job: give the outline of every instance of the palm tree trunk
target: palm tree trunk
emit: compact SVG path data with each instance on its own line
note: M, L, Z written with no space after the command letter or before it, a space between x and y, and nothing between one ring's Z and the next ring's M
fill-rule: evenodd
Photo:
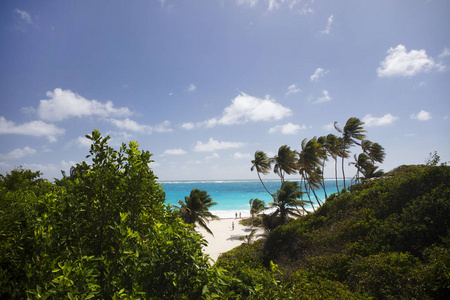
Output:
M313 193L316 199L317 203L319 206L319 207L323 204L320 200L315 192L315 190L311 187L311 183L310 185L310 189Z
M325 160L324 158L322 165L322 186L324 190L325 198L326 199L327 197L328 199L326 190L325 186L324 177L324 172Z
M308 180L306 178L304 181L304 185L306 192L308 196L309 202L310 203L312 208L313 208L313 211L315 211L315 208L310 196L310 192L307 185Z
M339 190L337 176L337 158L333 159L335 160L335 172L336 188L336 192L339 192Z
M257 172L259 178L265 190L273 197L274 197L272 193L269 192L269 191L262 180L260 176L259 172Z
M344 185L344 189L346 189L345 175L344 166L344 157L342 157L342 169L343 177Z

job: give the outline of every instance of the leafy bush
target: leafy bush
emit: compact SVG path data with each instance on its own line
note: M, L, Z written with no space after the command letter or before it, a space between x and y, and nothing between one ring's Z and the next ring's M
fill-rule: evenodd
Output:
M354 290L367 293L371 296L377 299L424 299L425 297L423 282L420 275L421 264L417 258L407 253L389 252L391 253L382 253L365 257L358 257L352 261L349 271L348 283Z
M352 291L377 298L447 298L449 291L448 260L448 244L445 240L450 231L450 168L445 166L404 166L393 172L389 172L387 177L352 187L351 191L331 195L323 206L314 213L307 215L278 228L271 233L263 247L263 260L266 267L270 261L276 262L285 275L295 274L296 270L301 270L316 278L348 285ZM382 291L376 291L376 285L384 286Z
M103 138L97 130L87 137L93 141L88 157L93 158L90 165L84 162L77 164L71 176L58 181L54 184L39 178L40 174L25 170L15 170L0 179L0 298L19 299L27 298L58 299L64 298L91 299L132 299L143 298L164 299L207 298L213 295L220 295L224 277L219 269L210 267L208 257L203 254L201 249L206 241L180 219L178 213L164 204L165 198L163 191L149 167L151 153L138 150L138 143L123 144L118 152L107 145L109 137Z

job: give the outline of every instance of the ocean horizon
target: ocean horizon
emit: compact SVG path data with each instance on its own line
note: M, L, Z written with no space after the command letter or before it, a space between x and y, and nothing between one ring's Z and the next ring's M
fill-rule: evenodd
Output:
M166 195L166 203L175 206L179 206L177 200L184 201L185 197L189 195L192 189L198 189L206 191L217 204L211 208L211 212L221 218L234 218L240 214L242 218L250 216L250 208L249 203L250 199L257 198L264 201L267 207L274 200L267 192L262 185L260 180L256 180L249 179L247 180L184 180L162 181L160 182ZM263 181L267 188L271 193L275 193L280 188L281 184L280 180L272 179ZM337 193L336 184L336 179L325 179L325 186L328 196L333 193ZM315 191L321 201L325 201L325 195L324 190L320 189ZM343 187L343 180L338 178L338 185L340 191ZM317 204L314 196L311 192L311 198L314 204ZM300 179L290 179L289 181L300 181ZM308 195L304 194L304 199L308 199Z

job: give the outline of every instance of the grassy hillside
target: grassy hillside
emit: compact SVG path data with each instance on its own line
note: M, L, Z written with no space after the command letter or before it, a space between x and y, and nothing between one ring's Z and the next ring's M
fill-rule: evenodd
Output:
M309 299L323 298L360 299L450 299L450 293L450 166L403 166L387 174L385 178L354 186L347 192L330 196L324 205L314 213L298 219L278 228L264 241L242 246L220 257L217 265L226 269L235 281L228 288L243 296L258 298L262 291L274 293L274 297Z

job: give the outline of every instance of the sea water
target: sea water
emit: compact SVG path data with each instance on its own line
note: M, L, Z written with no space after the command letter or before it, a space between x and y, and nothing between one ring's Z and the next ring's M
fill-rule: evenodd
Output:
M192 189L198 189L206 191L217 205L212 206L209 211L222 218L234 218L235 216L250 217L249 209L250 211L249 200L257 198L264 201L267 207L274 200L265 189L259 180L227 180L225 181L167 181L161 182L162 187L166 195L166 203L172 205L179 206L177 199L184 202L185 197L189 196ZM276 193L281 185L280 180L268 180L263 182L271 193ZM335 179L327 179L325 182L325 188L328 195L337 192ZM320 200L324 202L325 196L324 191L321 189L315 191ZM338 179L338 185L339 189L343 189L343 181ZM315 197L311 192L311 198L315 204ZM304 194L304 200L308 199L308 195Z

